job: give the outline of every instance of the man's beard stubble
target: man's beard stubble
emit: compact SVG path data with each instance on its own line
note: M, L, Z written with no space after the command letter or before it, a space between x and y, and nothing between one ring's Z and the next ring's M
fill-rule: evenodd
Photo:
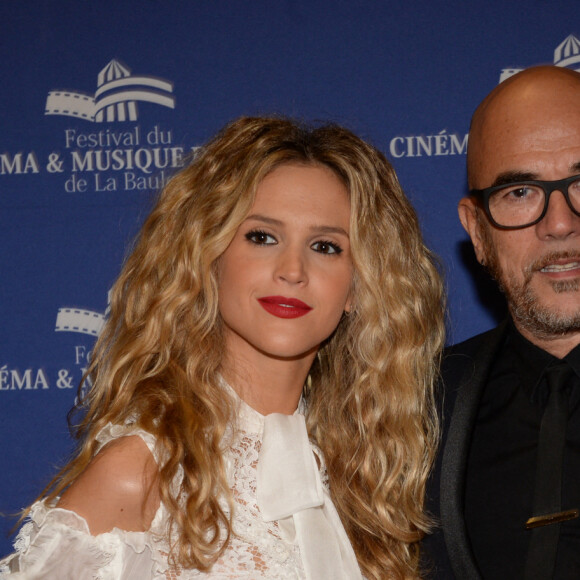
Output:
M499 265L499 260L488 229L489 225L480 218L480 229L486 255L486 261L485 266L490 274L497 282L500 290L505 294L511 315L516 323L538 338L545 340L555 339L567 334L580 331L580 310L571 314L564 314L544 306L531 285L533 274L549 263L559 259L574 258L578 259L578 254L571 252L555 252L542 256L526 268L523 282L518 282L513 275L504 275ZM556 281L551 281L551 286L556 295L571 292L578 292L580 288L580 277L572 280Z

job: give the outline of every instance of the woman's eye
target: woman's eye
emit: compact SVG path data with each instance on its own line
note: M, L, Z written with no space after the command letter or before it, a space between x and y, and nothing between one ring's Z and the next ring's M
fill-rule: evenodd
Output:
M246 239L255 244L260 245L268 245L277 243L276 239L271 235L265 232L261 231L251 231L245 234Z
M342 248L336 244L332 242L324 241L318 241L313 244L311 248L317 252L325 254L339 254L343 252Z

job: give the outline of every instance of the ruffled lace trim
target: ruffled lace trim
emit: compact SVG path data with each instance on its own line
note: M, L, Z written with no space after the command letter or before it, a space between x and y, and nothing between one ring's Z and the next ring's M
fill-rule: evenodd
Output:
M138 556L147 550L152 551L144 533L130 532L115 529L110 532L92 536L87 523L81 516L69 510L47 505L44 500L32 506L28 519L19 532L14 545L16 553L3 561L0 570L0 578L9 578L15 580L23 580L75 578L75 580L119 580L131 559L139 558L141 564L138 568L148 572L147 578L160 578L153 573L151 557L144 559ZM132 555L128 553L129 549L133 551Z

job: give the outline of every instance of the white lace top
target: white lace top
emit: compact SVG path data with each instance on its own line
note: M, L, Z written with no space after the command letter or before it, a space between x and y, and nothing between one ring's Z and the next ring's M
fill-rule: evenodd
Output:
M355 556L328 493L327 475L320 451L308 441L303 416L298 412L292 417L275 414L264 417L240 400L239 421L236 439L225 454L228 477L231 483L235 505L232 537L226 551L208 573L170 567L168 561L167 527L168 513L160 504L148 532L128 532L115 528L110 532L92 536L85 520L74 512L37 502L32 508L29 519L19 532L15 544L15 553L0 562L0 579L21 580L186 580L203 576L222 579L241 578L319 579L361 578ZM117 438L130 435L139 435L155 456L155 440L151 434L130 426L109 425L98 435L101 446ZM228 512L225 500L222 507Z

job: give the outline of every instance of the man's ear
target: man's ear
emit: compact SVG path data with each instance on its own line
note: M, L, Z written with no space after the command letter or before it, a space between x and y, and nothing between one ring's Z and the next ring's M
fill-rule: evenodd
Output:
M478 262L482 264L486 263L486 245L483 241L481 229L482 225L477 213L480 210L475 201L470 197L463 197L458 204L458 210L459 218L464 228L469 235L471 239Z

